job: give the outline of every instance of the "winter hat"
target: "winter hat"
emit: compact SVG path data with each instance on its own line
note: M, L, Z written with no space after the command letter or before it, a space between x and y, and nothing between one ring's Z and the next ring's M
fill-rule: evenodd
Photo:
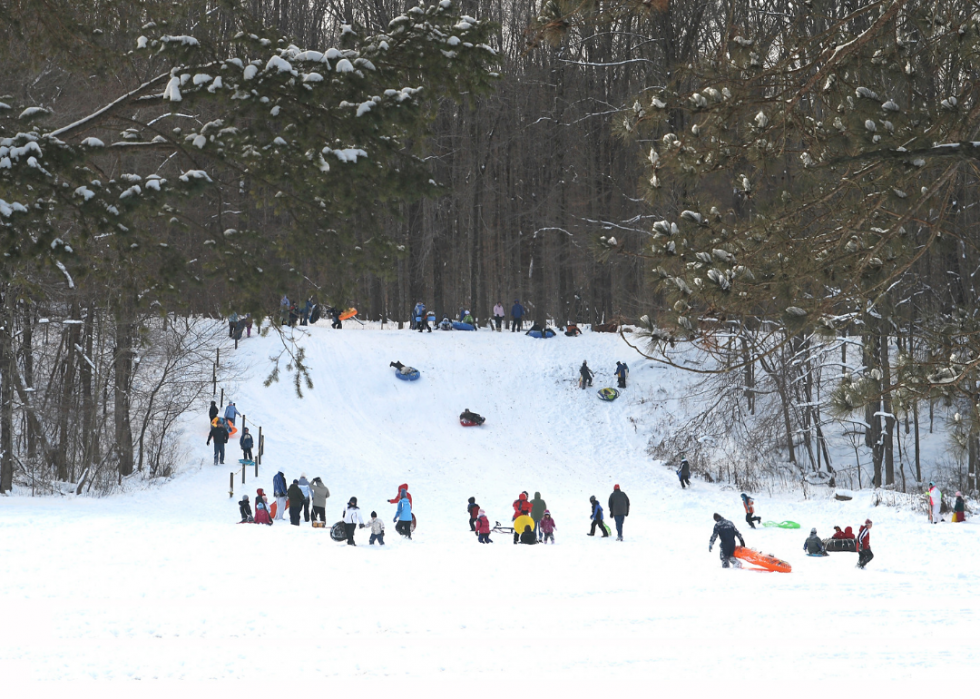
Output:
M816 528L811 528L810 534L813 536L814 536L818 533L817 532Z
M258 495L264 495L264 492L262 488L258 488L256 492L257 492Z
M590 502L596 502L596 499L594 495L590 496Z
M866 519L865 524L867 525L871 525L872 523L872 521L870 519Z
M614 491L618 491L620 490L620 486L618 484L614 485Z
M294 484L298 484L298 479L294 479L292 483Z
M930 487L934 486L934 482L930 481L929 484Z
M485 510L481 509L479 511L479 515L482 516L486 515L485 514Z
M956 491L955 496L958 497L962 497L962 495L960 491Z
M467 501L471 504L475 504L475 497L470 497Z
M550 510L547 510L547 508L544 512L544 516L550 516Z
M377 513L374 511L371 512L371 517L374 518L376 518L377 517Z
M355 497L351 497L348 503L348 505L355 505L356 507L357 502L357 498Z
M301 474L301 478L306 478L306 476L305 472L302 472Z
M714 521L718 522L722 520L722 516L720 514L716 513L714 513L713 516Z

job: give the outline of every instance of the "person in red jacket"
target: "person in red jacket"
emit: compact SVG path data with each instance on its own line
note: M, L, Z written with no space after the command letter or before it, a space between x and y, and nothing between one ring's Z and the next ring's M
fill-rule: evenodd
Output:
M491 529L488 518L483 509L480 509L476 525L476 529L479 543L493 543L489 537Z
M514 514L511 520L515 520L522 515L529 515L532 509L532 505L528 498L528 493L525 491L520 494L518 499L513 502Z
M850 540L856 539L853 532L852 527L848 526L845 529L844 534L842 538L847 539L852 539Z
M870 530L872 526L872 521L868 518L862 527L860 527L857 539L857 549L859 556L857 567L863 569L873 559L874 555L871 550L870 545Z
M407 497L409 501L410 505L413 505L412 499L412 495L408 491L408 483L402 484L398 487L398 494L395 498L388 501L391 504L397 504L401 498L401 491L405 489Z
M831 538L834 539L845 539L846 536L839 526L834 526L834 530L835 532Z

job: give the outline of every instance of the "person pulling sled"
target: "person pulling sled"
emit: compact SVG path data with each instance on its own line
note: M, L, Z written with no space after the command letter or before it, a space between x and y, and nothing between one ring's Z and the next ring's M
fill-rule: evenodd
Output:
M745 547L745 542L743 537L731 521L724 519L720 514L716 513L713 516L715 523L712 535L709 542L709 552L711 552L716 539L720 538L721 544L720 557L723 568L729 568L730 564L736 567L741 567L740 562L734 558L735 544L735 539L738 539L742 547Z

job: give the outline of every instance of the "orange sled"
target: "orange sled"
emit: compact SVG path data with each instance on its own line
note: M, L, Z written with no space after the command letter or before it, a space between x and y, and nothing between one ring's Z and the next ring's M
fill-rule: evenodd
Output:
M356 308L352 307L347 310L340 315L338 319L342 321L347 320L355 316L358 312Z
M742 547L736 547L733 555L737 558L770 571L785 573L789 573L792 569L790 564L771 555L762 553L753 549Z
M229 439L236 434L238 430L233 423L227 423L226 421L226 426L230 428L229 433ZM223 418L217 417L212 421L212 426L218 426L219 422L223 420Z

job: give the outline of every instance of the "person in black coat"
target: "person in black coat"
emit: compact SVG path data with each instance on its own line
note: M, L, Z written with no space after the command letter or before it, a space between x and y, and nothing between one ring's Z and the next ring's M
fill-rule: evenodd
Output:
M721 541L721 547L720 556L723 568L728 568L732 562L736 567L740 567L740 563L734 558L735 544L736 537L745 548L745 542L743 537L731 521L724 519L720 514L716 513L713 516L716 523L709 544L709 552L711 552L715 540L720 537Z
M522 544L533 545L538 543L536 536L532 530L531 525L525 525L524 532L520 536L520 543Z
M225 444L227 443L229 432L226 426L220 423L218 425L212 426L206 444L210 444L214 440L214 465L224 464L225 450Z
M687 459L683 458L678 472L678 476L683 489L691 485L690 480L691 474L690 465Z
M625 517L629 515L630 502L628 496L621 490L619 485L615 484L613 493L609 497L608 504L609 512L614 518L617 530L617 541L623 541L623 525Z
M240 439L240 446L243 451L243 459L251 461L253 458L252 451L254 444L253 438L247 427L243 429L243 433Z
M594 374L588 366L586 361L583 361L580 370L581 379L580 383L583 390L587 387L592 386L592 381Z
M216 401L212 401L209 410L209 422L213 421L215 417L217 417L219 413L219 409L216 405Z
M239 503L240 507L240 513L242 517L241 523L251 522L253 521L252 510L250 504L249 496L246 494Z
M296 526L300 526L300 515L303 509L305 497L298 483L298 479L294 479L293 483L289 487L287 491L287 496L289 504L289 509L290 523Z

